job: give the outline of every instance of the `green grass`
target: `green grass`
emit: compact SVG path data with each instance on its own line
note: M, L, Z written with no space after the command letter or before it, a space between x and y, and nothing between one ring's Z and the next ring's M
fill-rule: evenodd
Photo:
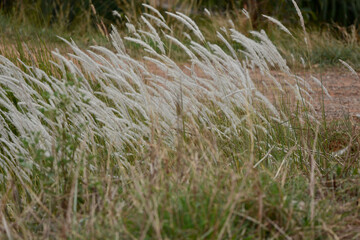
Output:
M278 33L275 34L272 39L279 47L287 58L290 65L297 67L301 65L300 58L304 58L308 64L309 64L314 68L323 68L340 66L339 59L341 59L352 64L352 65L357 71L360 67L360 59L357 53L360 51L359 40L359 33L355 28L346 30L345 28L338 31L332 28L320 29L309 30L310 45L310 53L302 40L302 33L298 30L294 30L296 41L294 41L290 38L285 38L279 37Z
M290 155L278 177L273 179L287 151L285 136L279 136L279 142L284 145L282 150L274 150L272 159L268 159L256 169L247 163L251 155L242 153L246 149L242 144L231 141L221 144L215 139L211 140L203 131L200 136L194 136L178 150L171 150L155 143L152 152L137 156L135 164L128 169L120 169L110 153L97 148L95 156L88 156L78 163L72 161L72 153L77 146L76 135L67 128L65 139L58 138L58 147L69 148L68 156L59 164L63 169L52 169L54 158L45 156L35 143L28 144L36 163L41 164L43 170L33 173L32 186L26 189L26 195L15 181L6 185L3 190L3 199L8 205L2 210L13 238L36 238L101 239L108 238L131 239L157 239L161 238L176 239L245 239L274 238L278 239L293 238L297 239L308 238L320 239L340 237L357 239L358 235L356 224L358 217L359 179L357 171L358 167L359 132L346 130L353 127L350 122L344 122L349 126L333 123L330 129L322 129L321 135L332 135L325 139L321 139L315 153L307 145L295 150L294 154L304 154L300 162L293 162ZM311 157L315 157L317 162L315 212L312 220L310 209L312 202L309 193L309 162ZM335 147L349 144L347 137L353 139L350 153L336 159L329 154L332 142L345 141ZM92 171L85 165L94 164L97 169ZM299 140L308 141L312 138L303 135ZM227 148L231 149L232 156L228 156ZM7 234L3 228L3 238Z

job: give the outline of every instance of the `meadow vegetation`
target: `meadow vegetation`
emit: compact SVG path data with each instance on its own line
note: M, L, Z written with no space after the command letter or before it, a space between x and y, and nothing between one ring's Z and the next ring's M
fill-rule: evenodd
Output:
M50 33L39 34L37 40L24 42L13 34L3 38L0 49L0 238L11 239L297 239L359 239L359 154L360 150L359 123L349 118L330 120L314 108L313 89L323 89L323 98L330 97L319 79L301 77L296 71L301 68L311 72L318 65L332 66L341 58L353 73L360 66L358 37L356 28L332 32L308 31L301 20L300 29L289 29L272 17L262 16L268 25L262 30L255 28L245 10L237 21L207 11L201 18L192 18L180 12L162 12L144 3L142 14L123 23L127 30L98 23L98 39L74 34L75 41L65 38L52 38ZM34 31L19 23L14 32L21 29L33 36ZM255 71L270 81L257 81L251 77ZM283 74L278 79L274 72ZM1 24L8 24L4 17Z

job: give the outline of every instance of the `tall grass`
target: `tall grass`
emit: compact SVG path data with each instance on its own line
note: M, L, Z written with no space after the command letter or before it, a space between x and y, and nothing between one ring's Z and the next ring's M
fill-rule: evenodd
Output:
M43 238L190 239L265 238L317 238L333 236L344 228L332 226L337 208L327 208L334 199L324 197L329 191L321 185L322 174L329 174L327 160L336 158L323 150L321 132L323 128L314 111L311 96L312 86L308 81L292 73L285 60L264 31L251 31L249 37L234 29L224 29L216 34L224 47L207 40L194 21L180 12L166 14L175 20L174 25L184 25L188 32L187 41L178 41L172 25L167 24L163 15L149 5L144 5L151 14L142 15L137 26L127 22L129 34L123 38L114 26L110 35L113 50L94 45L90 50L82 50L74 42L63 39L73 51L65 56L54 50L51 62L55 68L49 72L37 66L36 62L19 66L4 57L0 58L0 96L1 176L1 235L10 239L45 237ZM175 45L187 55L188 62L183 68L171 56L171 50ZM141 46L136 57L128 53L124 41ZM254 70L271 81L259 82L252 79ZM280 80L273 75L272 69L282 72L284 77ZM355 171L358 165L349 165L349 170Z

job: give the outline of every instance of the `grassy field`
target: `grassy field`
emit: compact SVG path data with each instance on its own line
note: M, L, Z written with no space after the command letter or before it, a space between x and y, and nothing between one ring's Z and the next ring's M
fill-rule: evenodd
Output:
M320 80L298 76L299 70L311 72L320 67L337 68L341 58L356 70L360 68L359 42L357 29L320 30L290 29L270 18L264 19L266 31L255 29L245 16L234 23L223 16L209 15L195 21L180 13L168 13L163 16L155 9L145 5L146 11L136 22L128 22L125 29L99 27L99 31L86 35L21 25L3 28L0 50L0 239L358 239L360 222L359 154L360 150L359 123L350 118L330 119L315 109L311 94L314 84L327 93ZM251 76L254 71L271 80L258 83ZM9 19L1 18L1 26L10 26ZM274 72L283 74L278 79Z

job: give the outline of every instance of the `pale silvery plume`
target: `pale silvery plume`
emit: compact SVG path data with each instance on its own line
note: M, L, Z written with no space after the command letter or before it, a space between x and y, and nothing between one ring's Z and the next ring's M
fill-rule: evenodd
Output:
M291 32L290 32L288 28L287 28L278 20L274 18L263 14L262 16L266 18L270 21L274 23L279 26L281 30L282 30L288 34L292 36L293 36Z
M339 60L352 74L358 78L356 79L360 79L360 78L357 72L346 62L340 59Z
M326 95L329 99L333 99L332 98L328 91L324 86L322 82L317 78L313 76L311 76L311 78L314 82L320 86Z
M196 36L203 42L205 42L205 39L202 33L196 24L192 19L185 15L179 12L176 12L176 14L168 12L166 12L168 15L178 20L190 29L195 35Z
M248 11L247 10L243 8L242 11L242 13L247 17L245 18L250 19L250 15Z
M205 14L208 14L206 15L211 16L211 12L206 8L204 10Z
M302 13L295 0L292 0L292 2L295 8L300 20L300 23L304 33L304 40L307 46L309 47L309 43L310 44L308 39L308 35L306 30L305 23Z

